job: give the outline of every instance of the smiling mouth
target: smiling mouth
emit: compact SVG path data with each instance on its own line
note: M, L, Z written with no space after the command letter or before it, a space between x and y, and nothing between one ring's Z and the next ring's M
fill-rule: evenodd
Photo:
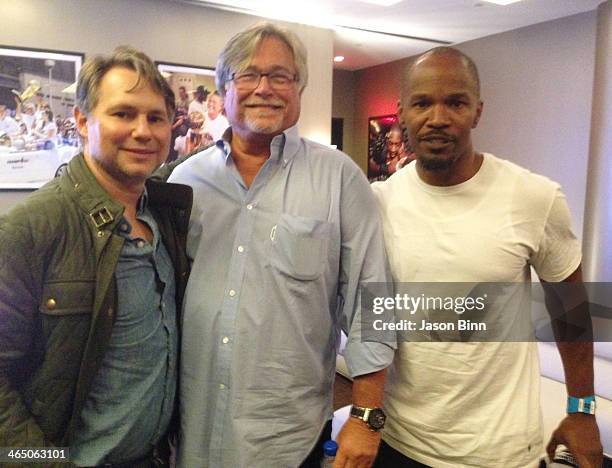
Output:
M141 155L148 155L155 154L157 150L147 149L139 149L123 148L124 151Z
M245 104L245 107L255 109L275 109L273 110L282 109L284 106L282 104L264 103L260 103L256 104Z

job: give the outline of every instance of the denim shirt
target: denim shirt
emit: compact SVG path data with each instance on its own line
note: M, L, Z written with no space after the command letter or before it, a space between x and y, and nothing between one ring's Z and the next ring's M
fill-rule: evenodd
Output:
M74 464L87 466L130 461L146 455L167 431L174 406L176 387L176 371L178 340L176 322L175 285L173 265L161 240L156 223L147 208L145 194L136 217L147 224L153 233L153 240L151 244L142 239L130 237L131 225L124 219L118 225L117 234L126 239L115 271L118 294L118 309L108 349L84 407L71 451Z

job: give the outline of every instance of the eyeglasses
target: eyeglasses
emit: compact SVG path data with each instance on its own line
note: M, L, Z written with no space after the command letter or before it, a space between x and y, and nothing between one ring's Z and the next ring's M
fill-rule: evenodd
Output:
M278 91L284 91L289 90L296 81L298 81L298 75L296 74L291 75L283 72L278 72L262 73L254 71L247 71L249 72L233 73L231 76L230 80L233 81L236 88L241 91L251 91L257 88L264 76L268 78L268 82L271 88Z

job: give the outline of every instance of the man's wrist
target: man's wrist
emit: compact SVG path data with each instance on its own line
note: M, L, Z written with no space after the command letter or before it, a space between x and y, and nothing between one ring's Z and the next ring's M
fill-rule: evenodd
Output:
M383 428L386 420L386 416L382 408L378 407L371 408L352 405L350 411L351 418L360 420L371 430L377 432Z
M594 395L590 395L592 396L578 397L568 396L567 401L567 414L573 414L580 413L590 415L595 415L596 406L595 397Z

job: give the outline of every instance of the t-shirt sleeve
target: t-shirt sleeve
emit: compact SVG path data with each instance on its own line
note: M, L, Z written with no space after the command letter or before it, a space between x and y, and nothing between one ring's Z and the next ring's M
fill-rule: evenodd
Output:
M571 228L571 217L566 198L558 186L557 187L544 227L538 247L532 256L531 263L541 279L551 282L556 282L564 280L574 272L581 263L582 255L579 242Z

